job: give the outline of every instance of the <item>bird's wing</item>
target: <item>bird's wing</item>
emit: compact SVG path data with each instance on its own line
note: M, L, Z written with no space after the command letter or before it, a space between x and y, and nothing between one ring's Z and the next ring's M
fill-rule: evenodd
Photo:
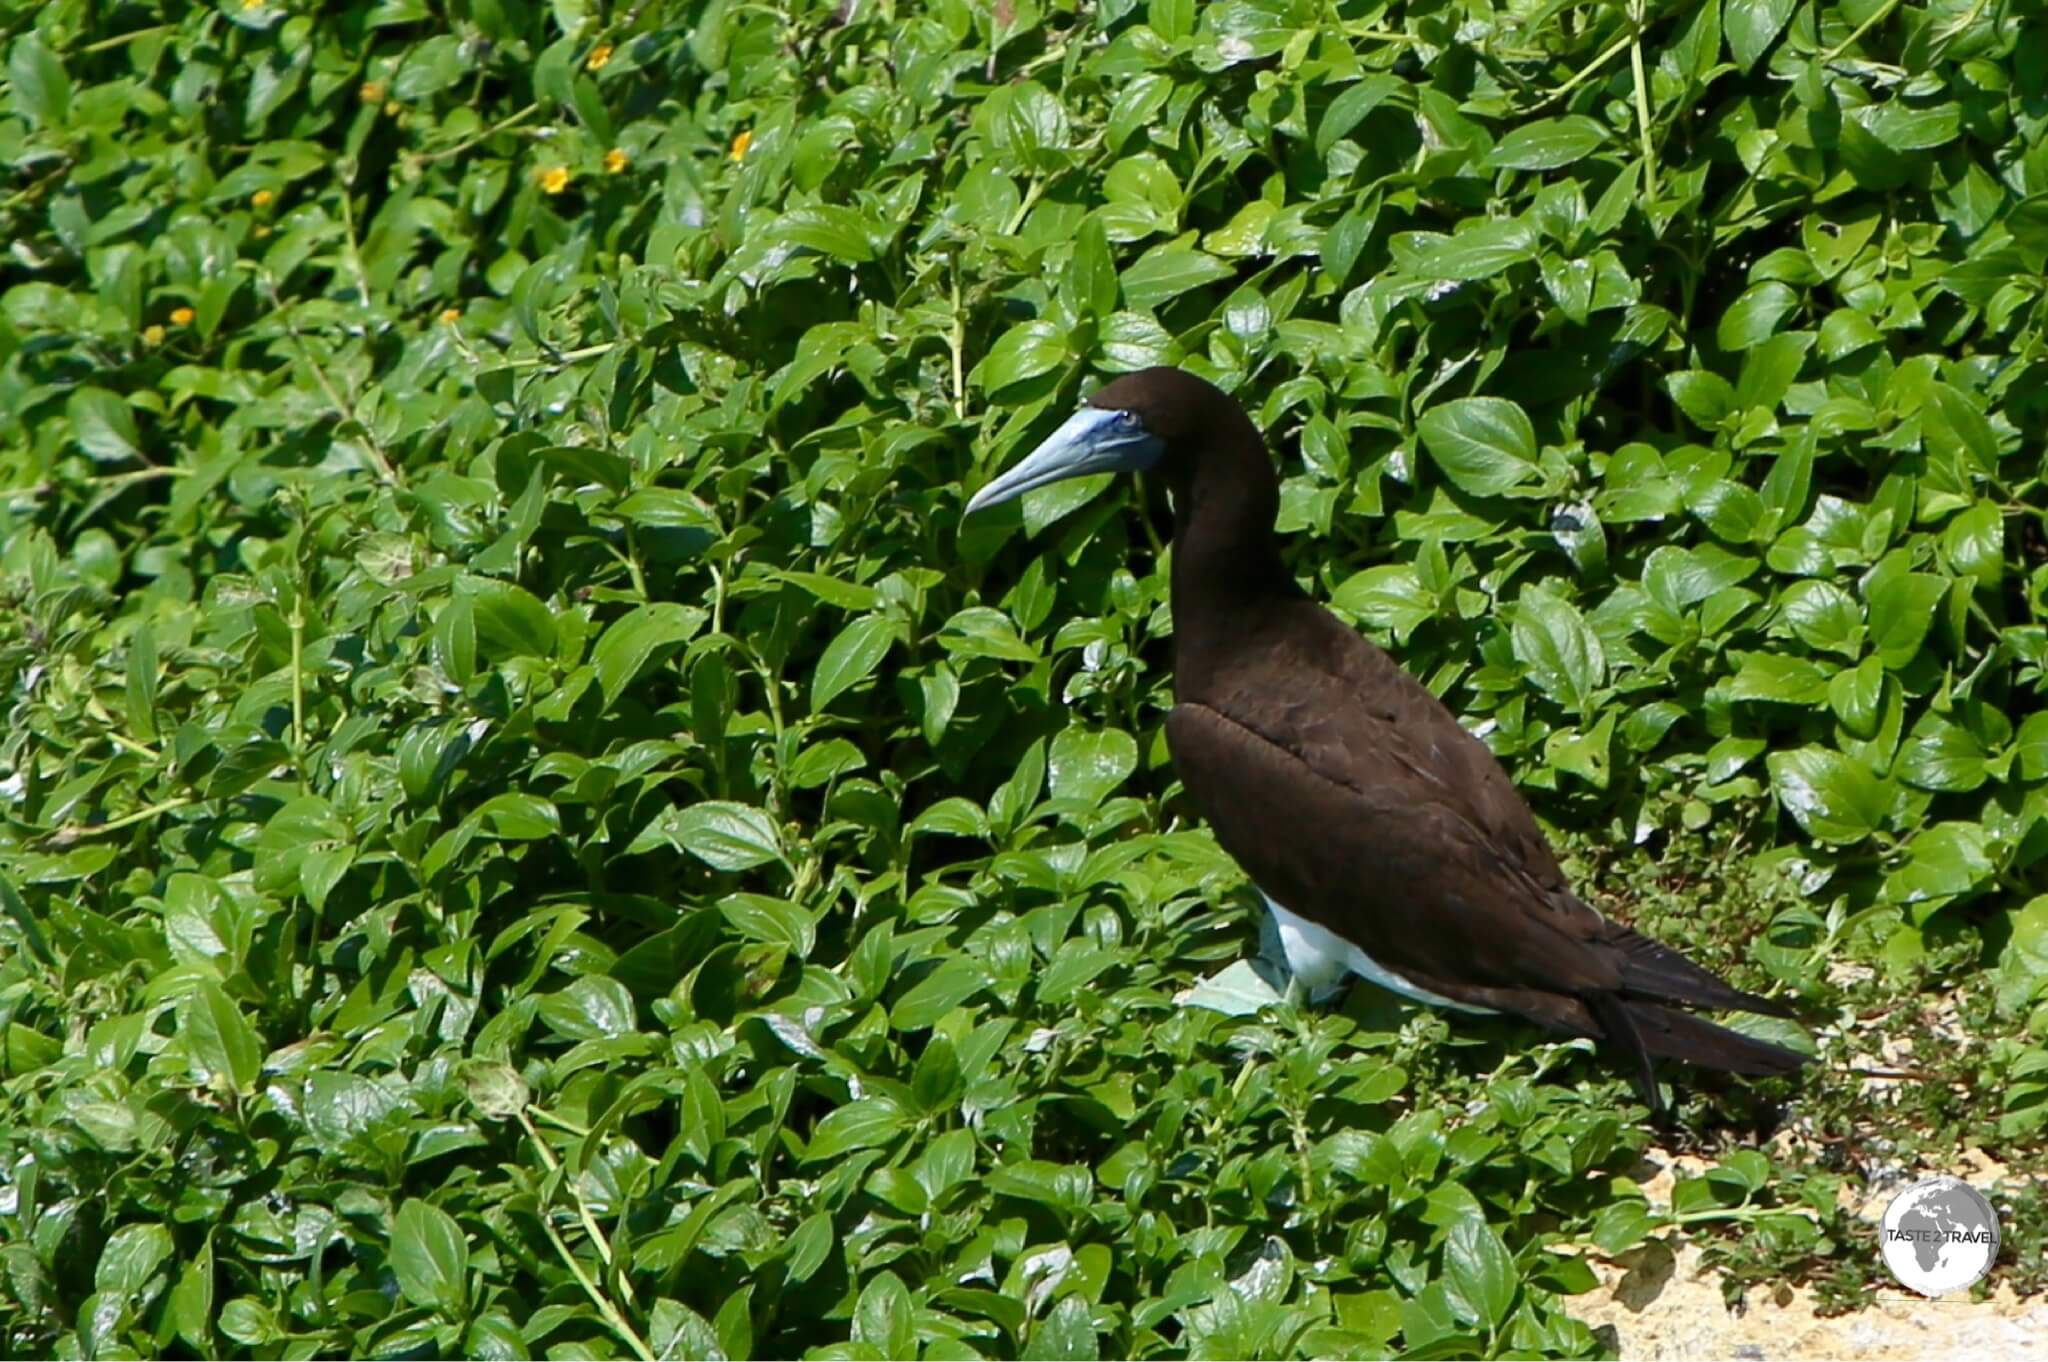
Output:
M1223 845L1272 899L1359 946L1377 962L1445 997L1536 1017L1584 1034L1596 1029L1573 998L1619 986L1622 961L1597 941L1603 920L1571 896L1546 849L1535 859L1488 835L1441 737L1435 749L1401 739L1369 703L1340 707L1269 705L1263 710L1236 716L1204 702L1178 704L1167 722L1177 773ZM1565 995L1547 1001L1522 994Z

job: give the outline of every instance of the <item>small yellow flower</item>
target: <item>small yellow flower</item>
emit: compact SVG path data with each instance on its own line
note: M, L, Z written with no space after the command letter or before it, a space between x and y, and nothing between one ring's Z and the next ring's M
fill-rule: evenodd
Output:
M586 60L586 69L592 72L601 71L609 62L614 52L613 45L606 43L598 46L591 51Z
M275 196L273 191L266 189L255 191L251 198L252 205L258 208L268 207L274 200Z
M450 306L442 311L439 318L442 323L452 325L458 322L462 315L461 310Z
M266 224L257 224L254 228L252 234L257 239L267 238L272 232L272 228Z
M142 330L142 340L146 346L155 347L163 343L165 336L164 328L160 325L152 324Z
M363 84L359 89L359 97L362 103L376 105L384 100L385 88L382 82L370 81Z
M568 186L570 174L567 168L559 165L547 167L540 171L537 177L538 183L543 192L552 195L561 193Z
M604 167L608 174L619 174L626 170L629 164L629 158L623 150L618 148L611 148L604 157Z
M396 116L401 110L401 104L395 100L389 100L384 103L383 110L384 114L388 116Z
M169 315L169 319L172 324L179 326L187 326L193 323L197 315L191 307L181 306L174 309Z
M730 146L729 157L734 162L742 161L753 141L751 130L742 130L733 140Z
M266 0L241 0L241 7L246 12L258 11L264 7Z

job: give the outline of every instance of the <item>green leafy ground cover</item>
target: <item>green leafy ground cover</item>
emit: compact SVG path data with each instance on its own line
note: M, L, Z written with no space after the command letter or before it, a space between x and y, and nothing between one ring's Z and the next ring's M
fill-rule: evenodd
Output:
M2048 1111L2043 429L2048 57L2028 0L1598 4L948 0L933 5L222 0L218 6L9 0L0 127L0 1035L0 1348L15 1354L989 1357L1592 1354L1608 1345L1570 1318L1587 1263L1670 1231L1706 1236L1731 1282L1805 1280L1849 1308L1876 1283L1875 1241L1837 1194L1972 1145L2035 1172ZM1232 1017L1176 998L1258 945L1254 900L1179 798L1160 738L1170 631L1157 502L1128 486L1057 486L963 526L963 496L1061 418L1095 374L1180 362L1242 393L1282 457L1291 560L1303 578L1484 729L1603 905L1826 1023L1825 1061L1804 1084L1691 1086L1665 1143L1709 1154L1714 1169L1654 1207L1631 1179L1654 1135L1614 1070L1509 1025L1447 1024L1360 987L1338 1008ZM1997 1282L2038 1289L2048 1202L2014 1186ZM1895 1106L1878 1106L1853 1067L1916 1065Z

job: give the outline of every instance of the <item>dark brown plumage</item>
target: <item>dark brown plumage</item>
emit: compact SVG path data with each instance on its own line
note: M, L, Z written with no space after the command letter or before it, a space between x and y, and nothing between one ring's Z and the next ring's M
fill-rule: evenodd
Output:
M1660 1106L1652 1062L1663 1057L1746 1074L1792 1073L1805 1057L1694 1017L1686 1008L1734 1008L1789 1017L1783 1005L1733 988L1676 951L1602 917L1573 894L1532 814L1491 752L1386 654L1306 596L1283 566L1273 536L1278 484L1261 436L1234 399L1186 372L1160 367L1115 380L1025 463L978 494L969 510L1072 473L1131 467L1153 468L1171 491L1175 521L1172 573L1176 705L1166 724L1176 772L1219 840L1276 908L1291 963L1316 958L1289 916L1316 925L1362 952L1383 982L1426 1000L1520 1016L1561 1034L1598 1038L1631 1065L1648 1101Z

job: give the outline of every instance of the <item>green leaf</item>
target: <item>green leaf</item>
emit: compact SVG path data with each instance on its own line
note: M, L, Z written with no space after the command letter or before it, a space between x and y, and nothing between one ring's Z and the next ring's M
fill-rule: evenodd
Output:
M638 606L608 626L591 654L591 663L608 707L659 657L673 652L696 634L709 616L701 609L665 602Z
M1154 308L1196 288L1231 276L1234 272L1230 266L1201 251L1178 245L1167 245L1153 248L1124 268L1121 275L1121 287L1125 301L1134 308Z
M1868 739L1874 735L1881 713L1885 673L1881 659L1873 656L1862 660L1856 667L1837 672L1828 682L1828 699L1831 708L1847 730L1855 736Z
M61 61L35 32L26 32L15 40L9 52L8 69L14 108L37 127L45 129L63 128L71 120L72 84Z
M887 653L896 636L896 625L885 616L870 615L851 621L828 645L816 665L812 679L811 707L814 712L822 711L837 697L872 674Z
M1852 109L1849 116L1887 149L1896 153L1930 150L1954 140L1962 130L1962 108L1953 101L1922 108L1899 98Z
M140 436L132 410L119 396L102 388L83 386L73 391L65 405L75 441L90 457L105 462L123 462L141 457Z
M1452 1226L1444 1251L1445 1284L1453 1310L1464 1322L1481 1324L1492 1330L1505 1321L1512 1309L1520 1281L1512 1259L1496 1232L1478 1215L1464 1217Z
M188 1063L206 1080L222 1082L237 1096L253 1092L261 1073L264 1052L256 1030L216 983L202 981L186 998L181 1009L181 1028Z
M1948 589L1947 579L1928 573L1907 572L1879 577L1870 587L1868 604L1871 641L1886 667L1897 670L1906 666L1918 653L1934 620L1936 609Z
M128 720L135 736L145 742L154 742L158 735L156 716L160 662L154 629L145 621L129 639L125 683Z
M982 1181L992 1193L1072 1212L1087 1207L1094 1181L1086 1168L1034 1159L1026 1159L996 1167Z
M910 1358L916 1355L916 1333L913 1304L908 1289L892 1270L885 1269L868 1280L855 1303L852 1324L852 1336L855 1342L871 1345L885 1358Z
M907 1125L910 1114L893 1099L878 1095L849 1102L827 1113L814 1130L806 1150L805 1161L812 1163L829 1162L855 1150L869 1148L889 1142Z
M2004 518L1998 507L1988 502L1977 502L1964 509L1944 530L1940 541L1951 568L1985 586L1995 586L2002 580L2005 569Z
M1065 272L1065 287L1081 312L1100 318L1107 318L1116 311L1119 287L1117 271L1100 215L1092 214L1081 223Z
M553 655L557 641L554 617L540 600L514 583L490 582L478 585L473 592L472 609L478 643L490 656L501 658L523 656L546 658Z
M160 1224L127 1224L114 1231L101 1250L94 1276L94 1290L131 1298L139 1296L148 1282L175 1253L175 1244L169 1229Z
M797 571L781 571L774 574L778 579L797 586L823 602L849 610L860 611L874 611L881 602L880 594L872 587L826 574Z
M402 1204L393 1220L390 1263L402 1295L415 1305L433 1309L450 1318L462 1318L466 1309L469 1257L465 1236L452 1216L429 1202L410 1198Z
M1594 1218L1591 1239L1608 1256L1615 1257L1635 1247L1648 1237L1658 1223L1646 1205L1638 1200L1620 1200L1603 1205Z
M1667 375L1666 386L1673 400L1687 416L1704 429L1714 430L1737 409L1735 389L1724 377L1710 371L1684 370Z
M1803 658L1756 652L1745 656L1740 670L1727 686L1730 699L1762 701L1809 706L1821 702L1827 694L1827 675L1817 666Z
M647 1330L648 1342L655 1357L662 1359L701 1359L728 1356L714 1326L699 1313L671 1298L657 1298L650 1314Z
M848 263L864 263L875 258L863 218L851 209L829 205L814 205L789 211L776 221L774 231L783 240Z
M1954 459L1964 469L1975 476L1990 476L1996 472L2000 456L1999 442L1985 412L1971 396L1945 383L1933 384L1928 401L1922 410L1923 428L1930 449Z
M2028 715L2020 726L2015 748L2018 770L2022 780L2033 781L2048 779L2048 709ZM0 896L4 896L7 888L4 879L0 879Z
M212 1349L216 1293L213 1236L209 1232L197 1253L185 1261L167 1300L167 1316L177 1336L204 1354Z
M957 957L946 961L906 992L890 1010L890 1025L899 1032L925 1030L992 982L987 966L973 958Z
M1860 650L1863 634L1862 609L1847 591L1831 582L1806 580L1793 583L1780 597L1780 609L1796 636L1809 647L1854 658Z
M20 933L32 956L45 967L54 967L57 962L38 914L34 913L6 874L0 872L0 909Z
M567 988L542 998L539 1010L542 1020L559 1035L573 1041L609 1040L632 1034L637 1026L634 1003L625 985L616 979L587 975L572 982Z
M701 859L715 869L732 872L747 870L783 858L781 840L775 825L764 810L730 801L705 801L680 809L671 809L658 816L628 850L642 850L656 838Z
M697 496L677 489L664 487L642 487L627 495L611 509L614 514L637 525L658 529L678 529L701 530L715 534L720 532L717 514Z
M1047 172L1061 167L1071 138L1070 121L1058 96L1034 80L1003 86L985 102L994 151L1005 161Z
M1481 496L1496 496L1522 486L1536 471L1537 445L1533 425L1518 403L1499 397L1466 397L1441 404L1424 413L1417 425L1425 448L1447 479L1464 493Z
M1437 603L1423 586L1414 566L1406 563L1376 565L1347 579L1331 593L1330 605L1402 637L1437 615Z
M1835 845L1849 845L1861 841L1883 827L1892 807L1892 791L1862 763L1831 749L1810 746L1798 749L1771 753L1766 760L1775 796L1803 830L1820 841Z
M1574 165L1600 149L1608 140L1608 129L1593 119L1580 114L1523 123L1510 131L1495 148L1487 160L1495 167L1530 170L1552 170Z
M1399 78L1383 73L1375 73L1344 87L1330 103L1316 131L1315 148L1318 157L1327 157L1336 143L1346 137L1380 104L1403 88L1403 83Z
M1981 744L1966 728L1931 712L1918 721L1898 753L1895 775L1906 784L1933 791L1966 792L1980 787L1988 777L1986 754Z
M1065 336L1050 321L1036 320L1018 325L1005 332L977 370L983 386L991 392L998 392L1050 372L1066 361L1067 347Z
M275 1313L268 1305L249 1297L239 1297L226 1303L220 1311L219 1330L229 1338L252 1348L261 1348L283 1337L276 1320Z
M1884 879L1883 898L1889 902L1927 910L1915 914L1915 923L1924 922L1931 910L1982 887L1992 879L1996 869L1988 849L1986 831L1976 824L1950 821L1924 828L1908 845L1908 860Z
M1100 1357L1099 1341L1094 1328L1088 1302L1078 1295L1069 1295L1062 1298L1044 1319L1034 1326L1019 1356L1027 1362L1084 1362Z
M1743 410L1770 412L1776 410L1796 379L1815 338L1811 332L1781 332L1757 340L1745 357L1735 390L1736 405Z
M1568 707L1584 714L1591 697L1605 681L1605 658L1602 643L1573 604L1544 587L1532 585L1524 589L1517 602L1511 630L1514 652L1542 691L1553 696Z
M1071 726L1054 737L1049 750L1049 775L1054 797L1078 799L1092 805L1098 804L1137 769L1138 745L1130 735L1118 729L1091 730Z
M1183 1005L1208 1009L1239 1017L1256 1015L1263 1008L1279 1004L1284 996L1249 961L1239 960L1199 983L1182 998Z
M1098 366L1108 372L1132 372L1146 367L1169 363L1174 353L1174 339L1157 321L1147 314L1123 311L1104 317L1098 331L1096 355Z
M801 1284L817 1272L831 1252L835 1239L831 1215L823 1210L809 1215L786 1240L786 1277L793 1284Z
M514 792L507 792L492 797L475 810L469 820L487 835L508 840L537 840L558 836L562 830L561 814L553 803L537 796Z
M1794 8L1795 0L1724 0L1722 19L1730 53L1737 66L1745 71L1754 66L1785 26Z
M913 1099L919 1108L928 1113L935 1113L952 1105L958 1099L962 1077L955 1047L944 1035L934 1034L929 1039L913 1071L911 1089Z
M1397 235L1391 243L1395 262L1405 273L1422 278L1457 281L1488 279L1513 265L1534 257L1538 236L1535 228L1521 219L1483 219L1451 236L1428 232L1414 232Z
M1781 322L1799 305L1799 295L1787 285L1773 280L1753 286L1734 301L1722 315L1717 328L1717 341L1726 350L1744 350L1759 344L1777 334Z

